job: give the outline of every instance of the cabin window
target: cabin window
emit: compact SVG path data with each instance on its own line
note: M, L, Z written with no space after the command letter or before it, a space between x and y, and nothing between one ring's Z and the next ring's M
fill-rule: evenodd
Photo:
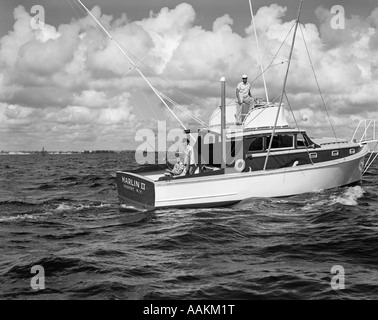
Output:
M318 154L317 156L317 153L310 153L309 156L311 158L317 158Z
M297 134L297 148L305 148L309 146L308 140L306 138L303 134Z
M355 154L356 150L354 149L350 149L349 152L351 154Z
M273 138L271 149L283 148L290 148L294 147L294 136L290 134L283 134L281 135L275 135ZM269 147L271 136L268 136L267 139L267 148Z
M337 150L333 151L332 152L332 156L338 156L339 155L339 151Z
M263 137L256 137L252 139L251 138L249 146L248 151L260 151L264 150L263 139Z

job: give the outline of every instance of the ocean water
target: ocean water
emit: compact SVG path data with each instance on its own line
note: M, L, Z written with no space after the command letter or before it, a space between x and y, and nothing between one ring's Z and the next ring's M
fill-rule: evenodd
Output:
M360 185L281 199L250 199L232 207L209 209L169 209L150 212L139 212L118 203L115 179L115 170L136 168L132 153L122 154L23 155L0 155L0 299L171 299L175 300L194 299L378 299L378 165L373 165ZM44 270L44 289L35 290L31 287L36 275L32 270L33 266L42 266ZM339 272L337 276L344 276L344 289L340 288L341 280L335 283L339 288L331 287L336 275L330 271L335 265Z

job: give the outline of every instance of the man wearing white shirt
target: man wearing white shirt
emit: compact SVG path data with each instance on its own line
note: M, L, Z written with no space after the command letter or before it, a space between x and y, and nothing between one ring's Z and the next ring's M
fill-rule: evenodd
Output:
M235 116L237 124L241 124L242 120L242 112L243 104L247 104L250 108L252 104L253 106L253 99L250 90L251 86L249 82L247 82L248 77L245 73L242 77L242 82L239 83L236 88L236 96L238 103Z
M190 144L190 139L186 139L187 146L185 150L184 164L186 167L186 174L189 175L194 174L196 168L196 164L195 160L194 151L191 145Z

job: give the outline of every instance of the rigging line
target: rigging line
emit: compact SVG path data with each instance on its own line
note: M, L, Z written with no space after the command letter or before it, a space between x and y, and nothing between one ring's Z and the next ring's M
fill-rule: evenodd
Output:
M136 60L137 60L137 63L133 63L136 64L129 68L131 69L135 69L136 65L137 66L140 64L144 65L146 67L151 71L153 72L153 70L151 69L149 69L146 64L143 63L143 61L147 59L149 55L149 53L142 59L140 59L129 50L120 43L118 43L120 47Z
M147 102L148 105L154 114L156 119L158 119L158 115L155 109L151 104L149 99L148 99L146 95L139 84L138 81L135 81L134 84L138 87L139 91L140 91ZM143 119L143 116L142 117Z
M284 93L288 104L292 114L294 120L297 128L298 128L298 133L302 134L301 131L301 130L295 116L287 95L286 90ZM310 153L306 142L307 142L305 138L303 137L304 138L304 142L308 156L312 165L314 164L311 157L310 158Z
M146 100L148 104L156 115L156 113L154 109L152 107L148 99L143 92L137 82L136 84L142 93ZM77 2L73 0L74 2L74 3L83 14L86 15L86 12ZM74 11L78 19L81 19L71 2L71 0L67 0L71 7ZM136 108L138 111L139 115L143 118L142 114L138 108ZM95 28L99 30L100 30L99 26L96 24L94 24ZM143 59L143 60L148 57L148 55ZM140 61L136 64L138 64L142 61ZM125 76L126 75L122 76L125 77ZM130 70L132 69L131 67Z
M264 53L262 58L262 62L264 60L267 55L268 49L270 49L273 31L275 31L277 27L276 23L273 28L270 28L270 30L268 38L268 42L265 48ZM256 79L258 78L260 74L259 75L258 71L257 69L257 74ZM269 68L267 68L264 72L268 69Z
M279 95L275 97L272 101L273 102L282 95L280 93Z
M136 67L137 66L143 62L141 61L143 61L148 58L148 55L147 55L142 59L141 60L137 59L138 60L140 60L136 63ZM123 78L127 76L127 74L129 74L133 69L134 71L134 67L130 67L128 71L121 77Z
M156 116L156 118L158 117L155 110L154 109L150 103L149 99L147 97L139 85L138 83L137 85L138 89L142 92L142 94L146 100L148 104L153 111ZM147 139L143 141L146 142L154 151L156 147L156 145L154 146L150 143L148 139ZM158 164L157 163L158 167L163 168L166 164ZM143 117L140 110L137 108L138 111L141 117L143 118ZM139 134L142 138L145 137L141 135L138 130L137 135L139 132ZM182 147L179 147L180 151L181 149L184 154L186 152L180 148ZM166 161L168 161L170 163L168 160L168 156L166 156ZM166 151L167 155L169 151L167 149ZM135 105L135 101L133 97L132 99L134 102ZM156 133L155 136L156 138Z
M198 122L201 123L201 120L199 119L188 111L189 110L185 110L180 104L176 102L172 99L163 93L164 92L158 91L160 95L174 106L178 108L185 113L191 117Z
M301 0L298 12L297 18L295 22L295 27L291 47L288 64L284 80L282 93L283 92L284 94L286 87L287 81L292 57L295 41L299 20L300 15L303 2L303 0ZM269 157L276 128L278 120L279 115L281 110L281 107L283 99L283 93L280 99L274 125L271 136L267 153L264 164L264 166L263 170L266 170L266 168Z
M278 63L274 64L272 64L264 70L264 73L270 69L271 68L276 66L281 65L288 62L288 60L284 61L282 61ZM251 80L251 84L255 82L262 74L261 72L252 82Z
M76 15L79 20L80 18L80 17L77 12L73 5L72 6L71 0L67 0L67 1L75 13L75 15Z
M251 122L257 118L265 109L263 107L260 112L246 124L244 124L244 127L248 126ZM253 109L249 111L246 117L248 117L248 115Z
M307 63L300 61L297 59L296 60L293 56L292 61L293 62L294 62L300 65L311 66L309 63ZM286 61L288 60L284 60L284 62Z
M155 114L157 116L156 112L152 107L149 100L148 99L143 91L140 87L138 83L136 83L136 84L144 97L146 100L148 104ZM67 1L75 13L78 19L81 19L74 6L72 5L71 0L67 0ZM81 13L86 14L85 10L74 1L74 3L78 8L81 12ZM143 118L143 116L139 108L136 108L136 109L141 117ZM95 24L96 29L100 30L100 28ZM147 55L143 60L147 58L149 56ZM146 142L152 147L148 142L148 141ZM138 63L139 64L141 61L138 62ZM125 76L124 74L123 78ZM131 67L130 70L132 69Z
M75 5L76 5L83 15L86 15L86 10L84 10L82 6L81 6L74 0L73 0ZM138 65L141 61L131 52L125 48L123 47L120 43L120 46L122 46L122 49L128 52L129 55L134 56L132 57L139 61L138 62L136 65ZM66 0L69 2L69 3L71 7L74 11L78 19L82 19L81 18L77 13L77 12L73 6L72 7L71 0ZM94 26L97 30L101 31L101 29L98 24L94 24ZM133 69L131 66L129 70L131 70ZM143 60L147 58L147 56L143 59L141 60Z
M214 111L213 109L211 116L210 114L209 124L206 124L207 127L209 127L209 125L212 119L213 120L216 116L220 115L214 112L222 107L220 106L218 106ZM226 106L226 112L227 110L227 106L231 106L229 105L237 103L236 102L236 98L232 99L229 99L226 103L225 108ZM227 122L227 119L226 120Z
M294 23L285 37L278 50L274 56L272 60L268 66L265 70L264 72L268 70L271 66L279 53L282 48L282 47L285 43L287 39L295 25ZM256 80L263 74L261 74L256 78L251 82L257 81Z
M194 103L201 107L201 104L197 101L192 98L179 88L156 72L146 64L142 61L146 60L147 57L148 59L148 54L144 59L140 59L137 57L131 52L125 48L124 48L122 44L119 44L122 48L123 49L129 53L134 59L138 60L138 63L134 65L142 64L148 71L149 71L158 78L159 78L168 84L174 89L178 91L184 95L189 100ZM129 68L131 69L135 69L135 65L134 68Z
M270 30L268 38L268 42L263 55L262 59L263 61L265 57L267 53L267 52L270 47L273 31L275 32L276 28L277 28L277 24L275 24L273 28L270 28Z
M200 107L202 107L200 103L196 100L191 97L183 91L176 86L171 82L164 78L149 67L144 63L142 62L141 64L148 70L155 75L155 76L159 78L168 84L174 89L181 93L182 94L190 101L196 104Z
M191 113L180 105L170 98L163 93L159 91L158 91L162 96L163 98L167 100L173 105L180 109L180 110L188 115L193 119L203 126L207 126L207 124L203 121Z
M138 61L138 62L133 65L129 69L122 77L122 78L126 76L129 72L137 68L138 65L141 64L148 70L153 74L170 85L170 86L179 91L187 97L190 101L195 103L199 105L200 107L200 104L198 102L191 98L190 97L167 80L165 79L157 73L152 69L146 65L143 61L147 59L149 55L147 55L142 59L140 59L133 54L133 53L128 50L121 44L118 45L121 47L122 47L122 49L128 52L132 57ZM154 86L154 88L157 92L161 93L162 92L158 91ZM138 70L137 70L138 72L140 71Z
M173 88L180 92L184 95L191 101L201 106L201 104L197 101L191 98L184 92L172 84L172 83L165 79L150 68L142 61L146 59L141 60L137 57L131 52L125 48L120 44L119 44L122 48L124 50L135 59L139 62L135 65L142 64L147 69L155 75L167 83ZM86 14L87 10L86 12L75 0L73 0L75 4L83 14ZM79 19L80 19L80 17L76 12L76 11L72 6L71 4L70 4ZM96 23L95 25L96 29L100 30L100 28ZM133 70L132 66L129 70ZM68 0L66 1L70 1L72 0Z
M378 155L378 151L373 158L374 152L371 150L376 150L378 143L378 141L377 140L373 149L371 148L370 147L368 143L366 144L369 146L370 150L371 151L368 159L366 160L364 169L363 174L368 170L373 162L374 162Z
M143 142L145 142L150 146L152 150L155 150L156 148L155 144L154 147L149 141L149 139L143 139ZM146 137L142 135L139 131L139 129L136 133L136 135L139 134L142 138ZM141 115L141 113L139 109L137 108L139 114ZM131 100L134 101L133 97L131 97Z
M232 98L234 99L229 99L227 100L225 106L227 111L227 106L231 106L229 105L237 103L236 102L236 98ZM218 115L216 114L214 114L214 111L221 108L221 106L218 106L215 110L211 111L212 113L210 116L209 123ZM209 125L210 124L206 124L207 127L209 127Z
M165 96L171 103L177 107L182 111L188 115L193 119L203 126L207 126L207 123L206 123L199 118L193 114L191 113L182 106L167 96Z
M75 13L78 19L81 19L80 15L77 12L75 8L71 2L71 0L67 0L67 1ZM79 6L74 0L74 3L78 8L81 12L81 13L85 14L85 12L81 6ZM148 140L147 138L145 141L152 149L155 149L155 146L152 146ZM136 108L137 111L141 117L143 117L139 108ZM100 30L99 29L99 27L95 24L96 29ZM148 105L149 103L149 102L147 98L145 97L147 101ZM143 91L141 90L143 95L144 95ZM131 99L133 99L132 96Z
M122 48L125 51L136 60L139 62L135 64L137 65L141 62L139 58L137 57L130 51L122 45L123 44L118 43ZM75 0L71 0L75 2L74 3L85 16L88 12L87 7L85 11L82 6L80 6ZM98 24L94 24L94 26L97 30L101 31L101 29L104 30L104 28L100 25L99 27L99 22L94 19L97 23ZM93 17L92 14L91 16ZM130 69L132 69L131 67Z
M267 103L269 103L269 99L268 94L265 77L263 69L263 67L260 52L259 44L257 34L254 18L252 5L251 0L249 0L250 12L251 14L254 31L256 41L257 51L259 62L262 73L263 80Z
M121 46L105 28L98 20L84 5L81 1L82 0L77 0L86 10L90 16L94 19L108 36L116 45L126 57L133 66L134 66L135 70L137 70L140 75L146 82L161 101L168 109L172 114L185 130L188 130L185 126L168 106L162 98L157 92L156 90L149 81L135 64L133 61Z
M378 152L377 151L373 159L369 162L370 159L373 153L374 152L371 152L371 156L370 154L367 164L368 163L365 169L362 174L363 176L366 172L375 161L378 156ZM374 148L375 151L376 146L377 148L378 141Z
M336 133L333 126L328 112L324 98L322 94L318 80L316 74L312 61L307 45L307 43L305 39L303 31L301 25L300 28L302 36L305 46L310 63L314 76L317 86L321 99L322 100L325 111L330 124L336 140L338 147L340 147L338 137L337 139Z
M136 65L141 64L153 74L170 85L173 88L181 93L186 97L192 102L193 102L199 106L201 106L201 104L197 101L192 98L183 91L181 90L172 83L167 80L157 73L142 61L146 59L143 59L141 60L137 57L131 52L125 48L122 44L120 44L117 42L120 47L135 59L138 60L138 63L134 64ZM83 8L76 3L76 4L84 14L86 13ZM99 26L97 25L96 24L96 28L99 29ZM131 69L135 69L135 65L134 68L129 68ZM81 2L79 0L77 1Z

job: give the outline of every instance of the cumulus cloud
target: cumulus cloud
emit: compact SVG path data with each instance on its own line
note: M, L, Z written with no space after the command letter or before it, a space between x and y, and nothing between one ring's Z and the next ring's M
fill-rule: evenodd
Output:
M198 117L206 121L213 109L219 105L219 78L226 75L228 100L232 100L241 74L248 73L250 82L260 73L254 33L251 25L247 25L243 35L233 31L234 18L227 14L216 18L210 31L196 24L196 12L191 5L183 3L172 9L164 8L139 21L130 21L124 13L118 19L102 13L97 5L91 11L107 28L132 61L127 59L91 18L86 16L57 27L46 24L44 29L31 29L30 16L21 5L14 9L15 22L12 30L0 40L0 148L36 146L39 140L60 148L93 146L124 148L133 144L135 133L140 127L157 128L156 120L167 119L170 127L178 127L177 122L140 76L136 68L142 71L151 83ZM320 25L302 24L298 31L287 89L290 105L302 126L320 134L331 134L325 126L325 115L312 70L302 36L303 31L320 87L334 123L343 127L342 134L347 133L350 120L366 117L377 117L376 110L378 75L378 7L367 17L352 16L346 20L346 30L331 29L332 14L328 8L320 7L315 11ZM284 21L287 9L276 4L260 8L256 13L255 20L264 68L270 66L266 73L270 99L277 97L281 92L292 35L287 36L295 21ZM184 111L171 106L186 126L194 126L195 122ZM265 97L261 76L253 84L253 95Z

